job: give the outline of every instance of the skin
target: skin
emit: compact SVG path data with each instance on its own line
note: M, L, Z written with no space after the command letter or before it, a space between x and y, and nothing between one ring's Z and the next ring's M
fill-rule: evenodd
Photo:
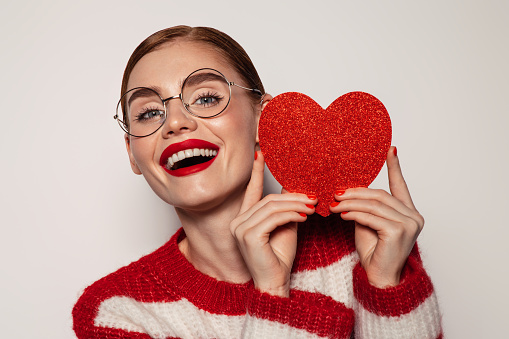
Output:
M132 169L137 174L142 174L156 194L175 208L187 236L179 244L180 250L198 270L217 279L242 284L252 279L256 288L268 293L285 297L289 296L290 274L296 252L298 222L303 222L313 212L318 199L297 193L273 194L262 198L264 160L260 151L256 152L257 158L253 161L258 140L257 129L260 112L272 96L266 94L264 104L254 103L245 90L233 86L232 99L226 111L214 119L202 119L187 114L179 100L170 100L168 107L168 117L161 129L151 136L140 138L125 136L126 146ZM331 208L332 213L348 212L341 217L356 222L356 247L370 282L377 287L397 286L402 268L424 223L413 205L401 172L398 160L391 147L387 160L391 193L364 188L350 189L335 198L341 203ZM128 88L143 86L159 86L162 98L180 94L179 82L196 69L207 67L219 70L229 79L245 86L240 76L225 62L225 58L205 45L182 41L172 43L146 55L138 62L129 78ZM216 159L206 170L183 177L173 177L159 166L160 155L167 146L191 138L209 141L221 147Z

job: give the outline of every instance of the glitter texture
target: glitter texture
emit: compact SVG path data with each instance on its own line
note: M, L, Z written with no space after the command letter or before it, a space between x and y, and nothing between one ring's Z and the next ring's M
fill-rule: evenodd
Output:
M309 97L301 93L291 92L278 95L269 102L262 113L259 125L260 146L269 169L277 181L288 191L317 195L319 201L315 212L325 217L330 215L329 206L334 200L334 192L339 189L358 187L367 187L376 177L384 164L389 147L390 149L392 131L390 118L384 105L372 95L362 92L352 92L339 97L325 110Z

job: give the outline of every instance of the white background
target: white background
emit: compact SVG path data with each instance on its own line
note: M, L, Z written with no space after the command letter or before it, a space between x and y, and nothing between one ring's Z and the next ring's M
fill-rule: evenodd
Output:
M346 91L362 90L377 96L389 110L393 123L393 145L397 145L403 170L417 206L427 221L420 239L423 256L441 302L445 332L448 338L505 338L507 334L508 231L509 113L508 1L210 1L10 1L2 5L0 17L1 56L0 70L1 224L0 334L6 338L73 338L71 309L81 290L94 281L162 245L180 225L172 210L154 195L143 180L131 173L123 142L123 134L112 118L119 93L122 71L133 49L147 36L160 29L178 24L211 26L227 32L246 48L258 69L267 90L274 95L292 90L308 94L324 107ZM385 169L373 186L387 187Z

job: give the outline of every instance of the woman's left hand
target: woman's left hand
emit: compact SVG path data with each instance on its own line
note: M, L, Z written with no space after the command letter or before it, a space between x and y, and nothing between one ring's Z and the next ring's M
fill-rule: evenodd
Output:
M388 167L389 185L391 194L383 190L364 188L355 188L336 192L335 197L337 201L331 204L330 211L334 213L341 213L342 219L355 221L355 242L362 266L366 271L369 282L376 287L383 288L399 285L401 272L418 236L424 225L424 219L415 208L401 171L395 147L390 147L386 162Z

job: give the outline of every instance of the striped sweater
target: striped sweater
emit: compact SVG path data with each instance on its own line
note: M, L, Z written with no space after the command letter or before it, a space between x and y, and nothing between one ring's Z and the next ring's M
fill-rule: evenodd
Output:
M73 309L74 330L78 338L308 338L431 338L442 338L441 321L433 286L422 265L418 250L414 248L402 272L401 282L398 286L385 289L378 289L369 284L365 271L360 265L354 242L354 223L343 221L335 215L325 218L313 214L304 224L299 224L298 247L291 277L291 291L288 299L256 291L252 282L237 284L219 281L196 270L179 251L178 244L186 235L181 229L164 245L156 251L105 277L86 288Z

